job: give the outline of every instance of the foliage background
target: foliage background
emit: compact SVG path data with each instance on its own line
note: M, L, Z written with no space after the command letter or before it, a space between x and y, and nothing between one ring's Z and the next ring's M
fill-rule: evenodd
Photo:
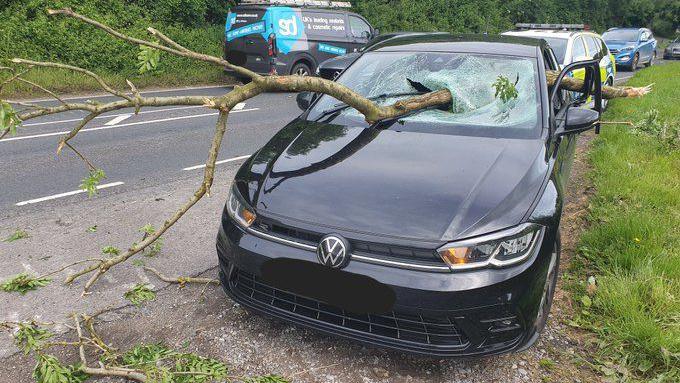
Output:
M63 18L48 18L44 9L68 7L134 35L146 37L145 27L152 26L195 50L219 56L222 50L225 14L235 0L0 0L0 60L18 56L25 58L59 61L95 70L131 77L137 74L136 61L137 47L112 39L103 33L76 21ZM510 28L516 22L585 22L600 32L611 26L652 26L659 35L672 35L679 24L680 12L680 0L419 0L352 0L355 10L367 17L381 31L411 30L424 31L481 32L497 33ZM192 64L183 59L166 57L161 68L182 76L200 75Z
M377 27L384 31L409 30L468 32L482 32L497 33L510 28L517 22L540 23L584 23L601 32L610 27L619 26L629 26L652 27L657 35L671 37L679 26L680 12L680 0L443 0L352 0L361 15L365 16Z

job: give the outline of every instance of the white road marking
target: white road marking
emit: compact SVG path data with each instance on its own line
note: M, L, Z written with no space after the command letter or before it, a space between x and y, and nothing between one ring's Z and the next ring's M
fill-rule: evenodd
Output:
M125 120L133 116L131 115L133 114L129 114L125 115L121 115L116 117L109 121L104 124L107 126L111 126L116 125Z
M240 110L244 109L246 104L243 102L237 104L231 109L234 110Z
M213 85L209 86L185 87L151 90L139 92L142 94L150 94L168 92L182 91L195 90L207 89L224 88L230 88L233 86L227 85ZM83 100L96 98L115 97L108 93L98 93L94 94L81 96L61 97L62 100L74 100L83 99ZM45 98L43 99L20 100L18 101L33 103L38 102L57 101L53 98ZM13 102L12 100L8 100L9 104Z
M72 191L39 198L20 202L16 203L16 206L21 206L47 201L83 193L87 192L84 190L75 190L77 191ZM117 186L125 184L123 182L115 182L106 184L99 185L95 188L98 190L104 189Z
M250 157L250 155L244 155L246 156L241 156L223 160L217 161L214 163L217 165L221 164L240 160L245 159ZM192 166L191 167L183 168L184 171L195 170L204 168L206 167L205 163L200 165Z
M160 113L173 111L178 110L192 109L201 108L206 108L201 105L199 106L191 106L170 108L160 109L153 109L139 112L138 115L148 114L153 113ZM46 125L64 123L81 121L83 117L78 118L63 120L42 122L36 123L22 124L22 127ZM119 114L108 114L96 117L94 119L104 119L108 118L131 114L129 113L121 113Z
M80 131L80 133L120 128L125 127L148 124L180 120L213 116L218 115L215 111L214 113L210 113L161 119L128 123L109 126L104 126L92 128L85 128ZM68 133L70 131L62 131L60 132L56 132L25 136L11 137L0 140L0 143L13 141L47 137L63 135ZM258 110L260 108L251 108L230 112L233 113L246 112Z

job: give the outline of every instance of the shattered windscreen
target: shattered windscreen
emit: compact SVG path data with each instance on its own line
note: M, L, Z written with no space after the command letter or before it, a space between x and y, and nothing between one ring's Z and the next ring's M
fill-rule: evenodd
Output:
M457 128L449 131L453 134L486 135L503 130L533 132L538 125L540 113L540 102L538 94L536 59L511 56L424 52L371 52L364 55L348 69L337 81L382 105L387 105L416 94L448 88L452 95L452 104L421 111L401 119L403 123L427 123L441 129L447 126ZM323 96L310 113L309 118L314 120L325 112L344 104L329 96ZM354 108L346 108L339 111L335 118L362 121L363 117Z

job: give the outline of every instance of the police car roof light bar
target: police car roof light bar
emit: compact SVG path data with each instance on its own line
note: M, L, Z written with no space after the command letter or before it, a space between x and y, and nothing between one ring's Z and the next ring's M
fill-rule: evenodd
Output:
M334 8L351 8L351 3L347 1L313 0L242 0L240 5L280 5L304 7Z
M518 23L514 25L517 29L524 30L536 29L553 30L578 31L581 31L587 29L585 24L546 24L524 23Z

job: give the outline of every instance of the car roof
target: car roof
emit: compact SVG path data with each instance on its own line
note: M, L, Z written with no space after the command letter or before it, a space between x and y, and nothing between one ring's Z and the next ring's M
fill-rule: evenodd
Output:
M539 39L524 37L476 34L425 33L427 34L397 36L376 44L366 50L367 52L376 51L382 52L391 51L414 51L447 52L485 53L533 57L537 56L540 49L546 49L546 41Z
M349 14L356 15L358 14L349 9L341 8L312 7L308 6L287 6L275 4L270 5L266 4L253 4L243 3L245 4L236 5L230 8L235 11L254 10L265 11L271 8L290 8L296 10L310 11L317 12L327 13L344 14Z
M519 31L511 31L505 32L501 35L523 36L542 37L549 37L567 39L570 37L583 32L579 31L550 30L523 30Z
M639 31L647 28L639 27L613 27L615 28L610 28L606 31L621 30L630 30Z
M515 30L511 31L503 32L502 35L511 36L524 36L536 38L541 38L545 37L563 39L568 39L572 37L576 37L582 35L592 36L600 38L602 37L600 35L592 31L576 31L554 30Z

